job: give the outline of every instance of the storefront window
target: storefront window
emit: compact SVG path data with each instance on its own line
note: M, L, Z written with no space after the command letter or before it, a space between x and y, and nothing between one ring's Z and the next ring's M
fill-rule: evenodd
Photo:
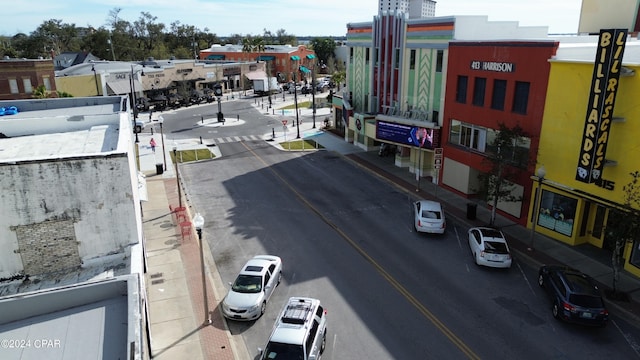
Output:
M630 261L629 259L630 264L640 268L640 242L634 241Z
M541 226L567 236L571 236L572 233L577 205L577 199L568 197L548 191L543 190L539 208L539 212L537 221L537 225Z

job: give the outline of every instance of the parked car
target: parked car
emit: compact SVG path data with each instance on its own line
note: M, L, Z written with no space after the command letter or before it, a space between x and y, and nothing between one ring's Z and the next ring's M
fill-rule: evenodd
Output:
M222 307L223 314L226 318L236 320L253 320L258 318L265 312L267 303L276 287L281 282L282 262L279 257L271 255L257 255L251 259L243 266L224 299L223 298Z
M471 252L477 265L499 268L510 268L512 263L512 257L504 235L500 230L486 227L475 227L468 230L468 240Z
M414 203L414 227L417 232L421 232L439 234L444 234L446 227L446 222L444 212L440 203L435 201L425 200L421 200Z
M297 93L301 93L302 89L302 86L300 85L294 85L296 86L290 85L288 91L291 95L292 94L294 93L294 89Z
M585 274L577 270L566 266L548 265L544 265L539 269L538 282L539 286L545 289L552 302L552 313L555 318L569 322L604 327L608 321L608 311L605 306L601 293L599 289L592 278Z
M277 319L265 349L259 349L261 360L319 360L326 347L327 323L327 315L325 310L318 299L302 297L291 297L285 305Z

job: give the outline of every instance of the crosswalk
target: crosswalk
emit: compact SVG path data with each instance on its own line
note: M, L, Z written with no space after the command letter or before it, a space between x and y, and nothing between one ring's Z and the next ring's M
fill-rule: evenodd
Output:
M231 143L245 141L259 141L264 140L261 136L255 135L245 135L241 136L236 136L222 137L213 139L214 143L216 144Z

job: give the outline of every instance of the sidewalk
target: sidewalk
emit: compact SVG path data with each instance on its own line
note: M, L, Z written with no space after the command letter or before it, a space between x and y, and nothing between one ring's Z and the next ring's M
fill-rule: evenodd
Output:
M151 134L148 128L138 136L140 170L146 177L149 200L143 203L143 223L147 264L146 280L150 327L151 355L153 359L236 359L241 360L252 359L240 335L231 335L219 310L219 304L226 292L205 240L204 245L208 306L212 324L205 322L199 243L194 229L183 239L181 231L170 209L179 205L175 168L171 154L174 144L180 150L207 146L196 139L175 144L165 139L165 150L158 132ZM372 175L383 177L415 198L435 199L444 204L447 214L465 227L486 226L490 216L490 209L478 205L476 220L466 219L466 208L470 200L421 179L419 191L415 176L405 168L396 167L391 158L379 157L376 151L365 151L330 132L322 131L324 118L331 109L323 108L316 111L316 129L312 128L312 109L299 109L300 128L287 124L286 129L280 125L274 133L264 134L263 138L275 146L282 141L295 139L298 129L302 138L312 138L328 151L332 151L371 171ZM536 266L553 263L566 264L587 273L599 282L604 290L610 288L612 273L610 262L595 248L571 247L536 233L534 239L535 251L528 251L531 230L497 214L496 224L505 233L516 258ZM608 309L617 315L640 323L640 280L623 271L617 288L629 295L630 301L607 301ZM288 94L285 100L273 102L276 114L278 108L293 104L293 96ZM187 220L192 219L187 200L183 198ZM152 152L149 142L152 136L157 141L156 153ZM204 125L212 125L218 119L202 119ZM252 106L263 110L262 105L257 99ZM217 147L210 147L217 157L221 156ZM280 122L283 116L271 113L272 117ZM153 114L154 120L161 114ZM158 174L159 166L163 174Z
M175 167L171 154L173 146L165 142L166 150L163 156L162 142L157 140L156 153L152 152L149 142L152 136L159 140L160 134L151 135L148 130L138 135L140 170L146 177L148 201L143 202L143 224L147 265L146 279L148 314L150 325L150 358L157 359L227 360L240 359L250 359L244 343L233 338L229 331L218 307L226 291L218 274L206 241L203 241L209 315L211 319L211 324L206 323L199 242L195 230L191 225L188 230L189 234L182 236L182 230L169 206L175 208L179 206ZM195 214L191 214L183 195L183 205L186 209L186 221L190 221ZM180 143L178 149L195 145ZM157 163L161 166L162 174L158 174ZM164 166L166 160L166 172Z

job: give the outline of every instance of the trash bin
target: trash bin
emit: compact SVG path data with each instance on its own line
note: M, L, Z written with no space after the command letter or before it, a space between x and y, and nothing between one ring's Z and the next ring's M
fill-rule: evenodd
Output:
M476 218L477 203L467 203L467 219L471 220L475 220Z
M161 163L157 163L156 166L156 174L158 175L163 174L163 164Z

